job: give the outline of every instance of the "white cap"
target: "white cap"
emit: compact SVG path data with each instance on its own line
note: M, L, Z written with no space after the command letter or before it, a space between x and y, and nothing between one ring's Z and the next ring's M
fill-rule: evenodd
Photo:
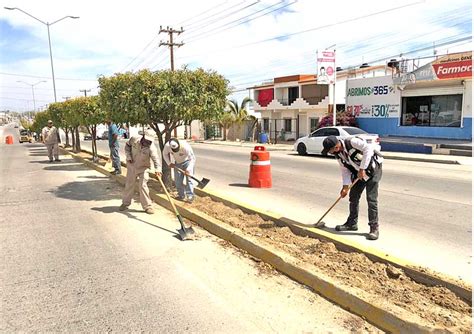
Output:
M179 146L180 146L178 141L176 140L170 140L170 145L171 149L174 149L175 150L179 148Z
M147 129L144 133L144 139L149 141L153 142L155 137L155 132L153 130L149 129Z

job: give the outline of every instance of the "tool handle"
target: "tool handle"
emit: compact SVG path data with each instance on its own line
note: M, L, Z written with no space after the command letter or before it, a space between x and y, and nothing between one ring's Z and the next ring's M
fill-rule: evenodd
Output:
M342 198L341 194L334 203L324 214L318 221L315 225L318 225L322 220L333 208ZM349 190L357 183L359 179L357 177L357 179L353 181L353 183L349 186L348 190Z
M175 214L179 217L180 217L179 212L178 212L176 207L166 188L163 182L160 177L156 178L159 180L162 187L163 188L166 195L175 212ZM180 222L181 224L181 219Z
M187 175L189 177L194 180L198 182L200 182L200 180L195 177L191 175ZM174 168L186 175L186 173L185 171L180 168L179 168L175 166Z

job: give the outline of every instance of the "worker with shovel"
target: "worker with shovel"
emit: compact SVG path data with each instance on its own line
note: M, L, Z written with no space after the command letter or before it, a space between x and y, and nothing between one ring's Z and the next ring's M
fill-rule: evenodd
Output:
M170 168L174 168L175 184L178 191L178 199L187 202L192 203L194 199L194 186L190 177L194 174L194 168L196 159L193 150L187 141L171 138L165 145L163 149L163 157L165 161ZM186 178L186 186L183 185L184 178Z
M135 182L138 176L138 185L141 205L147 214L153 214L152 202L150 198L149 191L147 184L149 177L148 173L150 166L151 168L150 159L153 163L155 173L158 178L161 178L162 169L159 160L157 149L153 142L154 140L155 134L152 130L148 130L141 136L132 136L125 145L125 149L127 164L127 172L125 189L123 195L122 204L118 210L122 211L126 210L131 203L135 188Z
M344 198L349 192L350 212L345 224L336 226L336 231L358 231L358 226L359 200L364 189L366 189L366 194L368 205L368 211L370 231L366 238L370 240L377 240L379 236L378 211L378 186L382 176L382 166L383 158L373 145L368 143L364 139L357 137L349 137L344 140L339 139L335 136L329 136L323 142L324 148L322 152L323 155L330 153L335 156L341 168L343 182L343 186L340 192L340 197Z

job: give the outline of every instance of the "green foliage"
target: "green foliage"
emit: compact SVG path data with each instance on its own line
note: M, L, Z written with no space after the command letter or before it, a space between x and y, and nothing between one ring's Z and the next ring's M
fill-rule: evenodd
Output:
M241 123L245 121L250 119L250 117L248 113L247 106L248 103L253 101L250 97L245 97L242 101L240 105L240 107L236 100L229 100L227 101L227 105L230 111L235 117L235 121L239 123Z
M100 101L103 107L114 122L137 124L149 124L159 134L160 146L162 149L165 141L171 136L171 131L180 125L187 124L193 120L218 120L223 111L229 91L228 82L225 78L213 71L204 71L203 69L191 70L184 68L176 71L169 70L154 72L143 70L135 73L129 72L108 77L99 77L100 91Z
M32 126L31 125L31 130L39 134L42 130L47 124L47 121L52 118L49 112L47 111L36 112L35 115L34 120Z

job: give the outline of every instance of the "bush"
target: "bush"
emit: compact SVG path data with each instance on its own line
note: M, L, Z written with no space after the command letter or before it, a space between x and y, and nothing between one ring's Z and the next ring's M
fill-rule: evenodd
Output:
M338 112L336 115L336 125L339 126L357 126L357 124L355 116L353 116L351 112L345 111L341 111L343 112ZM333 115L331 114L327 114L327 115L323 117L319 123L318 128L333 126Z

